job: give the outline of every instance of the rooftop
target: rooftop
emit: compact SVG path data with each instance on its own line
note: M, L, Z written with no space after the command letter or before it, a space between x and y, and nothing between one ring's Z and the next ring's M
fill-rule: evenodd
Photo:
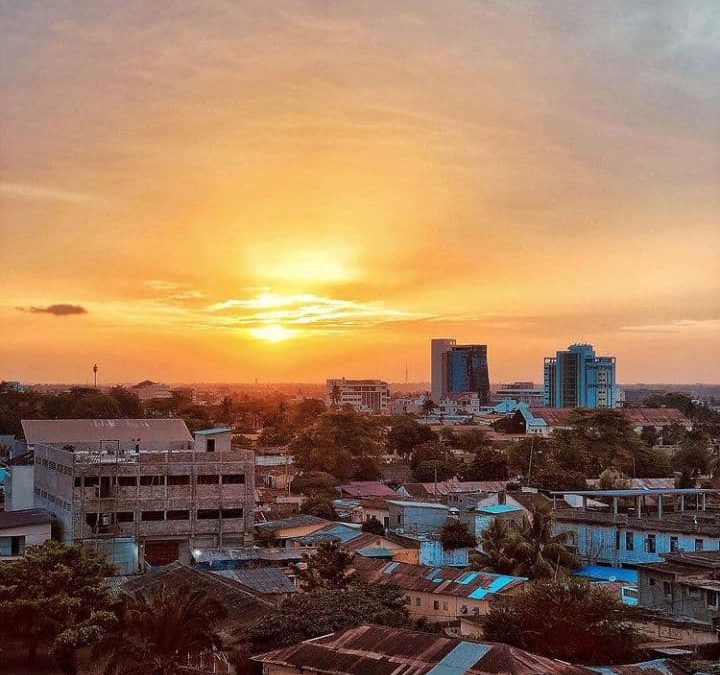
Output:
M353 497L361 498L362 497L397 497L398 493L383 483L376 481L357 481L340 486L341 492Z
M193 432L197 435L212 435L224 433L230 433L233 431L232 428L224 427L218 427L216 428L212 428L200 430Z
M331 523L331 521L311 515L303 514L298 515L272 521L255 523L255 528L260 530L271 531L317 525L318 528Z
M212 573L235 582L236 582L254 592L263 595L269 595L292 593L297 591L291 579L281 570L277 568L267 567L269 568L241 569L220 570Z
M521 511L523 507L510 504L492 504L488 505L481 505L476 507L476 511L484 513L495 514L500 514Z
M618 568L596 565L588 565L572 572L573 576L595 580L613 582L617 581L629 583L637 584L638 580L638 571L630 569Z
M555 491L550 494L557 495L570 495L585 496L594 498L601 497L626 497L670 495L720 494L720 490L716 489L702 488L643 488L596 490L577 490Z
M316 530L312 533L301 538L300 542L305 545L311 545L319 543L322 541L337 541L344 543L352 540L360 536L362 532L360 525L337 522L332 522L327 525Z
M35 508L31 509L12 511L0 512L0 529L6 529L51 523L55 517L45 509Z
M132 442L137 439L147 442L151 441L172 443L177 442L192 443L193 439L183 419L77 419L55 420L21 420L25 440L30 444L50 444L99 443L103 441L115 441Z
M436 509L449 510L449 507L445 505L432 502L417 502L409 501L393 500L389 500L387 504L404 507L419 508L432 508Z
M671 408L622 408L617 411L622 414L633 427L650 426L668 426L672 424L678 424L682 426L690 426L691 422L679 410ZM550 427L568 426L574 409L570 408L549 408L532 406L523 409L531 414L525 414L526 419L543 421ZM523 407L517 408L522 411Z

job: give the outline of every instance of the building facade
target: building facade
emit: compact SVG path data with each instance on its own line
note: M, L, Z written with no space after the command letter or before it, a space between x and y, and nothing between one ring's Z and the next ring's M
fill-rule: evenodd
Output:
M615 357L597 356L591 344L573 344L566 350L557 352L555 356L546 358L544 364L544 406L555 408L616 408L616 366Z
M218 440L218 433L208 435L218 441L211 450L202 434L194 441L182 420L23 420L23 427L35 456L34 504L55 514L64 542L83 543L104 551L121 573L132 573L176 560L189 563L192 548L241 545L252 536L254 500L254 459L251 451L230 449L229 438ZM38 442L41 437L51 442Z
M495 394L494 398L498 401L510 400L519 403L525 403L529 406L540 406L544 405L545 396L543 387L537 386L532 382L515 382L501 385Z
M388 384L381 380L349 380L343 378L339 379L327 379L326 384L326 405L341 408L347 404L358 412L368 414L388 414L390 409L390 392Z
M433 401L438 402L447 394L447 377L444 356L450 349L456 345L456 340L452 338L435 338L431 340L431 397Z
M446 377L446 393L451 394L457 394L467 392L473 392L477 393L480 405L487 405L489 401L490 389L488 364L487 345L454 345L443 355L444 369Z

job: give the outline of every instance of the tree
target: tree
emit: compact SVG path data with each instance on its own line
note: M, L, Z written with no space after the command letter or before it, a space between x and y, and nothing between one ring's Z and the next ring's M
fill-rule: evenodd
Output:
M660 435L654 426L643 426L641 430L640 437L648 446L652 448L659 443L660 439Z
M104 579L113 573L113 568L102 554L82 545L69 546L50 540L37 547L29 547L22 558L0 565L0 625L14 626L14 632L27 648L30 659L34 660L38 645L48 645L49 649L71 672L74 668L74 656L77 649L93 641L111 620L109 594Z
M349 583L352 577L348 573L348 568L352 562L353 556L342 548L337 541L322 541L313 555L304 554L303 559L306 568L299 570L298 575L303 590L313 590L318 588L333 589L345 588Z
M507 480L508 476L508 463L506 455L501 451L489 446L486 446L477 448L473 461L465 468L463 479L469 481L494 480Z
M567 533L553 534L553 517L549 506L543 503L536 503L531 512L531 518L522 529L518 538L515 553L519 563L517 570L523 576L535 579L557 576L558 572L564 572L579 567L579 559L565 545L567 538Z
M203 591L187 586L171 588L164 585L126 599L119 612L117 625L103 636L94 650L96 655L106 659L104 675L173 675L177 673L201 672L188 665L188 661L208 651L222 647L222 641L218 632L218 624L226 615L224 607L219 601L206 595Z
M456 442L457 447L462 450L469 453L476 453L482 449L486 449L490 444L487 434L483 429L465 429L457 435Z
M514 575L518 569L519 563L516 554L518 539L517 532L512 529L507 520L500 518L494 518L489 526L482 531L479 543L481 552L475 556L473 566L481 570L488 570L499 574Z
M358 584L339 590L318 589L305 593L297 593L284 600L278 609L271 611L242 630L239 635L238 648L240 655L258 653L297 643L322 635L366 624L375 624L403 628L411 625L407 608L407 599L403 590L391 584Z
M142 405L139 397L133 392L119 385L112 388L109 393L109 396L115 399L120 407L120 415L122 418L135 419L144 418L144 413Z
M233 402L231 396L224 396L220 404L219 412L218 413L220 421L225 424L230 424L232 420L232 416Z
M334 508L332 501L323 496L309 496L303 503L300 509L301 513L302 513L329 520L336 520L337 514Z
M301 429L307 426L311 423L318 417L327 411L327 409L323 401L319 399L307 398L296 404L292 412L292 424L297 429Z
M600 474L598 482L598 488L603 490L614 489L627 489L631 487L630 481L614 468L608 468Z
M693 484L697 481L698 476L704 474L708 468L711 457L711 453L709 440L702 431L694 430L686 433L680 444L680 447L673 457L673 462L676 469L691 477Z
M483 627L484 639L501 642L552 658L575 663L592 664L603 664L632 661L635 656L635 647L638 641L638 634L631 621L635 618L637 610L622 604L618 597L605 589L571 578L560 581L533 582L518 593L498 595L492 602Z
M387 435L386 442L387 448L403 456L409 455L414 448L419 445L437 440L437 435L429 426L420 424L409 415L401 415L393 418Z
M436 405L432 399L428 398L423 403L421 409L422 416L425 418L426 424L429 418L429 417L435 409Z
M439 534L442 545L445 550L452 550L464 548L474 548L477 544L475 536L471 533L466 524L456 520L449 520L441 529Z
M336 489L339 483L333 475L322 471L309 471L298 474L294 477L290 485L290 491L294 494L303 494L309 496L321 496L332 500L336 495Z
M537 468L533 468L531 484L543 490L556 491L582 489L586 489L586 478L585 474L579 471L569 470L562 466L555 459L550 459Z
M457 467L454 461L443 459L425 461L420 463L413 468L413 477L416 482L423 482L427 483L451 479L455 476Z
M362 532L376 534L381 536L385 534L385 529L382 523L374 516L373 516L362 523L361 528Z

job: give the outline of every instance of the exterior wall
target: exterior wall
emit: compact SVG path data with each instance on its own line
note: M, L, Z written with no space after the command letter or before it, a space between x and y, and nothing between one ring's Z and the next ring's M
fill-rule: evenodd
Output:
M73 452L49 446L37 446L35 450L35 506L45 508L56 514L66 542L108 540L130 538L138 545L139 564L143 564L144 542L178 541L180 557L189 561L189 548L204 546L221 546L228 543L241 544L251 534L254 503L254 460L251 452L194 453L190 452L140 453L132 458L119 458L115 461L97 461L98 457L90 453ZM121 550L117 556L127 560L127 554Z
M285 528L277 530L266 538L260 533L262 541L289 548L298 544L295 540L311 534L325 526L325 523L293 527Z
M584 523L556 521L554 527L555 533L566 532L570 533L571 539L567 542L576 548L577 552L585 561L606 564L616 567L625 566L634 566L645 563L659 562L663 560L659 554L671 552L671 538L677 538L677 550L695 551L695 539L702 540L702 550L718 550L720 546L720 539L703 534L686 534L656 529L639 530L620 525L603 525L592 523ZM655 552L649 550L648 541L649 534L655 537ZM632 537L632 550L628 549L626 537ZM615 546L619 541L619 548Z
M47 523L0 529L0 539L14 537L24 537L24 547L33 546L38 546L51 538L51 523ZM0 550L0 560L4 560L13 559L13 556L4 555Z
M489 608L489 598L478 600L462 597L406 590L405 594L409 600L408 609L411 617L415 619L424 618L433 622L454 620L462 616L476 616L488 614Z
M695 588L676 582L672 574L663 574L657 570L644 570L640 567L638 588L639 594L638 604L642 607L658 610L676 617L690 618L708 624L713 624L713 620L720 617L717 591L714 597L708 590Z
M597 357L591 344L571 345L566 351L558 351L555 357L546 358L544 364L544 401L546 406L558 408L616 408L616 366L614 357Z
M446 383L448 393L458 392L457 393L473 391L477 393L481 405L486 405L489 401L489 393L490 389L487 350L487 345L456 345L443 355L446 371Z
M326 384L326 404L331 405L335 404L333 391L337 387L339 393L338 407L349 405L359 412L364 413L387 414L390 409L390 391L387 383L380 380L348 380L344 379L327 379Z
M370 520L374 517L387 529L389 527L390 521L389 509L372 508L363 506L362 508L363 518L364 522Z
M429 507L406 505L401 506L397 504L390 503L389 507L390 529L401 529L414 532L423 533L428 533L438 531L447 521L449 513L449 509L443 509L427 506Z
M34 504L34 465L18 465L8 467L8 472L5 479L5 488L6 492L5 511L14 511L33 508Z
M206 434L196 433L195 436L194 448L196 452L206 452L208 447L208 441L213 440L215 445L214 452L226 452L231 451L232 432L229 430L211 434Z
M443 566L453 566L464 567L469 564L469 556L468 549L464 548L449 550L445 550L439 541L432 540L420 541L418 560L419 565L436 567Z
M447 392L447 376L445 366L444 354L456 345L456 340L448 338L431 339L431 397L433 401L438 402L444 397Z

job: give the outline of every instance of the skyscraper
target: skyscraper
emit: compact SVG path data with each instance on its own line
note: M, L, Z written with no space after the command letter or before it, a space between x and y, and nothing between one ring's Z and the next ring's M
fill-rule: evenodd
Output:
M490 389L487 350L487 345L454 345L443 356L443 361L446 379L446 393L477 392L481 405L486 405L489 401L489 393Z
M452 338L436 338L431 340L431 398L436 402L440 401L447 392L447 378L444 366L444 355L456 344L456 340Z
M557 408L616 408L616 368L615 357L596 356L593 346L588 344L573 344L564 351L558 351L555 357L546 357L544 364L544 401L546 406Z

